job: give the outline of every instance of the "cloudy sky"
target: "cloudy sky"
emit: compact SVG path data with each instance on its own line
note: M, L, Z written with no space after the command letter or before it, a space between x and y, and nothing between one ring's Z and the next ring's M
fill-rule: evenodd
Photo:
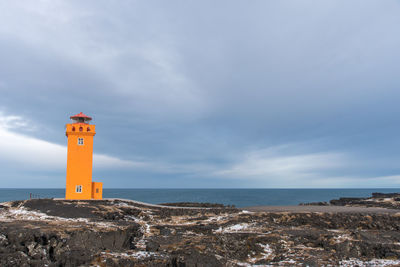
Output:
M279 188L400 187L400 2L387 0L283 1L102 1L25 0L27 1L0 1L0 187L40 187L61 188L65 186L66 152L67 140L64 127L70 116L81 111L93 117L96 128L93 177L107 188Z

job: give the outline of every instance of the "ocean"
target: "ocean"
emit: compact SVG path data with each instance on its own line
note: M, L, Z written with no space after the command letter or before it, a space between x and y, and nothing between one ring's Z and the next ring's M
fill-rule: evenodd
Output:
M371 189L103 189L103 198L120 198L136 200L155 204L171 202L200 202L219 203L227 205L234 205L237 207L243 207L263 205L270 205L274 206L283 205L297 205L300 203L326 201L343 197L368 197L374 192L389 193L400 192L400 188L375 188ZM0 202L29 199L30 195L35 198L64 198L64 189L0 189Z

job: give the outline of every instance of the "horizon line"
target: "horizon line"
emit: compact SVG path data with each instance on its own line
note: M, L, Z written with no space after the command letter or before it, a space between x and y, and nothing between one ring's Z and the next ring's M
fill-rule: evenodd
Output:
M106 190L112 189L129 190L133 189L138 190L170 190L168 189L175 190L215 190L226 189L230 190L251 189L255 190L260 189L260 190L271 189L280 189L284 190L289 189L400 189L400 187L362 187L358 188L352 187L327 187L313 188L291 187L285 188L281 187L263 188L243 188L239 187L231 188L151 188L146 187L142 188L102 188ZM65 188L57 188L35 187L3 187L5 188L0 187L0 190L5 189L50 189L65 190Z

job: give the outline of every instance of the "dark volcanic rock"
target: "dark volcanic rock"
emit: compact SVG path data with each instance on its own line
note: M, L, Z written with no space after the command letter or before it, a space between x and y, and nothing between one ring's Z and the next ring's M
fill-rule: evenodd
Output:
M327 205L340 206L354 206L373 207L377 207L395 209L400 209L400 193L372 193L372 197L366 198L362 198L346 197L332 200L328 203L324 202L300 203L299 205L306 206L323 206Z
M362 204L366 202L363 202L369 198L339 198L341 199L331 200L330 203L331 205L344 206L350 204Z
M395 198L400 197L400 193L378 193L374 192L376 193L372 193L372 198Z
M146 247L146 251L158 251L158 250L160 246L160 244L156 242L152 241L148 241L150 242L147 242Z
M173 266L192 266L205 267L218 266L222 266L222 263L214 256L216 255L211 255L207 253L201 253L197 250L193 249L181 249L183 250L178 250L172 253L178 256L172 256L172 262Z
M45 213L52 216L58 216L66 218L79 218L102 219L112 219L112 216L116 216L112 212L108 212L105 216L99 215L99 207L107 202L103 201L99 201L81 200L83 201L73 200L55 201L51 199L33 199L26 202L21 203L24 207L29 209L34 210Z
M327 206L330 204L327 202L314 202L310 203L301 203L298 205L303 206L308 206L312 205L317 206Z
M3 223L0 227L0 242L1 246L0 251L0 266L13 266L12 262L16 261L19 265L41 263L40 266L44 264L52 264L55 266L76 266L86 264L92 260L94 255L99 251L106 250L115 250L119 251L132 248L132 241L142 235L137 224L134 224L124 229L118 229L114 231L94 231L90 229L80 228L81 229L61 231L53 226L34 224L41 228L29 228L23 223L12 222L8 223Z
M386 259L392 259L395 264L400 264L400 213L373 213L273 212L246 212L235 208L219 206L195 207L164 207L119 200L85 201L72 201L43 199L14 202L0 207L0 266L182 266L239 266L256 264L278 266L337 266L356 258L359 265L384 265ZM350 198L340 200L343 205L363 200ZM380 197L376 200L384 199L388 203L388 197Z

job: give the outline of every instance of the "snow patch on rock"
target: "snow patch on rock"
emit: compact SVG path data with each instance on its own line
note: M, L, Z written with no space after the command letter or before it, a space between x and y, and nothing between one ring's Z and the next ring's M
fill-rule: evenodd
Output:
M236 224L225 228L221 227L218 229L214 231L217 233L222 233L239 232L245 230L246 230L251 226L247 223L239 223L241 224Z
M156 256L160 256L160 255L154 252L140 251L136 251L138 252L129 252L125 253L115 252L101 252L102 255L113 257L121 258L125 258L132 259L132 258L137 259L143 259Z
M373 267L378 266L383 267L388 266L386 267L393 266L399 266L400 264L400 260L379 259L375 259L368 261L364 261L357 259L352 258L354 259L344 260L340 261L340 266L347 267L357 267L355 266L364 267Z

